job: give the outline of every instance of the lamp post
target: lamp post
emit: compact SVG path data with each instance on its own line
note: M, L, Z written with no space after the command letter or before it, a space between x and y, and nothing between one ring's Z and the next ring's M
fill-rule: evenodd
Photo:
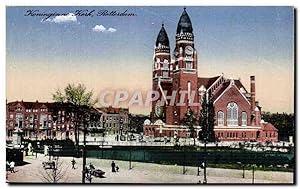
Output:
M205 134L204 141L204 177L203 184L206 184L207 183L206 168L206 157L207 153L206 155L206 149L207 137Z
M206 119L207 117L206 123L206 127L204 133L204 177L203 184L207 184L206 168L206 163L207 149L206 145L207 143L208 133L207 133L209 121L208 118L209 120L208 104L208 93L206 93L206 103L207 105L206 110L207 114Z
M83 161L82 176L82 183L85 183L85 178L86 170L85 172L86 162L86 135L87 129L86 124L89 123L89 116L85 117L84 116L83 127L84 125L84 130L83 145Z
M255 176L254 177L255 169L255 165L252 165L252 184L254 184L254 180Z
M101 155L102 160L103 158L103 149L105 138L104 140L105 134L105 129L106 131L105 127L106 121L105 119L103 122L103 129L102 138L103 136L102 140L102 144Z

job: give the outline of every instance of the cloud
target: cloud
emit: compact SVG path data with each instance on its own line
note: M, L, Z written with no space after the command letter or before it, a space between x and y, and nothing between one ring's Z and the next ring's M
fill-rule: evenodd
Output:
M106 28L102 25L95 25L95 26L92 30L95 32L105 32L106 30Z
M117 31L115 28L111 28L111 27L107 29L102 25L95 25L94 28L91 29L95 32L109 33L113 33Z
M53 18L49 18L43 21L42 19L42 22L46 22L61 23L66 23L77 22L77 18L74 13L69 13L66 15L57 16Z
M118 31L114 28L110 28L106 31L111 32L113 32L111 33Z

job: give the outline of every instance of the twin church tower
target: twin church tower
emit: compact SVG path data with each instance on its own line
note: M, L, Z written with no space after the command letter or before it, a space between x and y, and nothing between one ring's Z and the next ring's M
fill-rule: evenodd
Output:
M178 23L176 33L176 45L172 54L171 52L169 39L163 23L157 38L155 46L155 52L153 68L153 83L152 90L159 92L160 96L157 101L152 102L152 110L151 117L152 121L160 119L166 123L172 125L180 125L189 107L194 113L199 113L199 106L189 106L189 104L199 102L198 89L197 57L197 52L194 45L194 37L192 23L185 7ZM179 95L180 91L184 91L188 94L183 95ZM172 101L170 98L172 96L176 98ZM181 104L184 103L184 105L177 106L177 104Z
M214 107L215 121L213 126L216 141L278 141L278 130L270 123L264 122L261 118L261 108L256 100L255 80L255 76L250 76L250 91L248 92L246 88L242 83L240 79L225 78L223 74L210 77L199 77L197 72L198 66L197 64L198 54L194 44L194 37L192 23L185 8L177 24L176 37L176 45L172 54L171 51L168 36L163 24L157 37L154 55L152 89L156 95L159 94L159 98L152 102L151 120L145 120L144 125L144 132L145 136L154 136L152 137L164 136L171 137L176 135L180 137L187 137L189 134L189 130L185 125L183 121L189 109L193 111L197 117L200 113L202 100L204 100L205 94L211 94L211 99ZM200 125L195 127L198 135L202 129Z

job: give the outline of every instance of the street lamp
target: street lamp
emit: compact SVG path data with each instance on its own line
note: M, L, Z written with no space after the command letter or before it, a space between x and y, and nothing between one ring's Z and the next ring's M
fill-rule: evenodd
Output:
M207 183L206 168L206 154L207 156L206 151L206 146L207 140L207 136L205 133L204 142L204 177L203 184L206 184Z
M252 167L252 184L254 184L254 180L255 176L254 177L255 170L255 166L257 165L253 164Z
M84 117L83 125L84 127L84 134L83 141L84 139L83 144L83 161L82 176L82 183L85 183L85 178L86 170L85 172L86 168L85 170L86 164L86 138L87 128L86 126L88 122L89 124L90 118L89 120L89 115L84 115L88 117Z

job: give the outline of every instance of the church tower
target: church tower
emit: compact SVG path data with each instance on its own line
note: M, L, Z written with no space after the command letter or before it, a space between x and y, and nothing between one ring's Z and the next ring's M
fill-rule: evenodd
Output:
M164 99L164 91L165 91L172 86L170 74L170 65L171 59L170 52L169 39L166 31L163 23L162 26L157 38L155 45L154 59L153 68L153 74L152 79L153 77L152 86L152 90L155 91L159 92L159 97L157 101L152 102L152 112L151 117L152 121L154 121L158 119L165 121L165 116L166 103L164 103L162 99Z
M182 120L183 120L186 113L189 108L198 116L199 110L199 104L195 106L195 103L199 103L198 90L197 91L198 85L197 62L197 54L196 50L194 46L194 37L192 24L189 16L185 8L180 18L177 26L176 37L176 45L173 56L174 57L173 76L173 89L177 90L180 93L180 91L185 91L188 93L186 94L177 94L175 105L173 111L174 117L173 124L182 124ZM184 101L185 106L180 106L176 105L176 103L180 103Z

